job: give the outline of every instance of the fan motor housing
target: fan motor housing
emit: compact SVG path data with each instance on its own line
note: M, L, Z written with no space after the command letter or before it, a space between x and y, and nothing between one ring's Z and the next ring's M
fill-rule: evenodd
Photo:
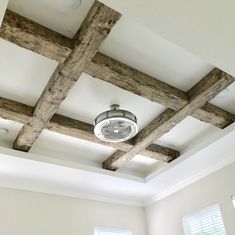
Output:
M95 125L94 132L97 137L102 140L108 142L121 142L130 139L136 135L138 131L137 119L135 115L132 113L128 111L119 109L119 105L113 105L111 106L112 110L106 111L97 116L95 120Z

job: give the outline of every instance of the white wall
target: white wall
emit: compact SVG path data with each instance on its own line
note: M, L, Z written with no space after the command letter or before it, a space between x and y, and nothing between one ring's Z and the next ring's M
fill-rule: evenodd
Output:
M175 193L168 197L145 208L145 215L142 208L125 206L114 204L74 198L4 188L0 188L0 235L92 235L95 226L107 226L117 228L130 229L134 235L183 235L182 220L182 216L186 215L216 203L220 204L227 232L227 235L235 235L235 210L232 205L231 196L235 194L235 162L225 168ZM148 233L145 229L145 220L147 220Z
M81 199L77 199L66 197L18 190L12 189L0 188L0 235L92 235L95 226L108 226L118 228L130 229L133 233L133 235L146 235L145 226L145 220L143 208L132 207Z
M168 197L149 206L145 209L148 233L148 235L184 235L182 224L182 216L186 215L219 202L227 233L227 235L235 235L235 210L232 204L231 196L235 194L235 163L230 165L199 181L173 194Z

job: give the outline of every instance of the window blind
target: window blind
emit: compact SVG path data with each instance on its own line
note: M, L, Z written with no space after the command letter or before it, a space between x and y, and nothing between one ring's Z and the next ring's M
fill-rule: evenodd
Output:
M199 211L188 216L183 217L183 224L185 232L186 235L226 235L226 233L221 213L220 209L218 205L215 205L208 208Z
M93 235L132 235L132 234L129 230L113 229L114 228L99 227L100 228L95 228L95 234Z

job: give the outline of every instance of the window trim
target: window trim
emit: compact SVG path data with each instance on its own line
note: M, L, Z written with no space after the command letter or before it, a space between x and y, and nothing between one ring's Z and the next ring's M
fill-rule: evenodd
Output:
M219 203L218 203L211 205L207 207L205 207L203 208L193 212L182 217L182 220L181 218L184 234L184 235L188 235L188 230L187 232L186 227L184 221L184 219L185 221L187 217L192 217L196 215L197 214L201 213L203 211L208 210L212 208L217 207L219 208L221 214L222 220L224 227L226 235L227 233L226 228L225 226L223 217L221 209Z
M94 235L98 235L98 232L103 232L101 231L108 232L114 232L119 233L121 234L119 235L123 235L121 233L124 235L132 235L132 234L131 230L127 229L123 229L108 227L95 227L94 230Z

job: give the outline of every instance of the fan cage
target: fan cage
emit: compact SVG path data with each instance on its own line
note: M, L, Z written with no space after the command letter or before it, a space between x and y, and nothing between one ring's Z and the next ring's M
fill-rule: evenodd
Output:
M107 142L121 142L130 139L136 135L138 131L137 120L136 116L132 113L128 111L124 110L117 109L113 109L113 110L106 111L97 116L95 120L95 127L94 131L96 136L100 139ZM123 122L128 125L129 125L130 129L130 131L128 135L127 136L114 139L108 138L102 133L102 128L106 126L109 122L111 124L112 121Z

